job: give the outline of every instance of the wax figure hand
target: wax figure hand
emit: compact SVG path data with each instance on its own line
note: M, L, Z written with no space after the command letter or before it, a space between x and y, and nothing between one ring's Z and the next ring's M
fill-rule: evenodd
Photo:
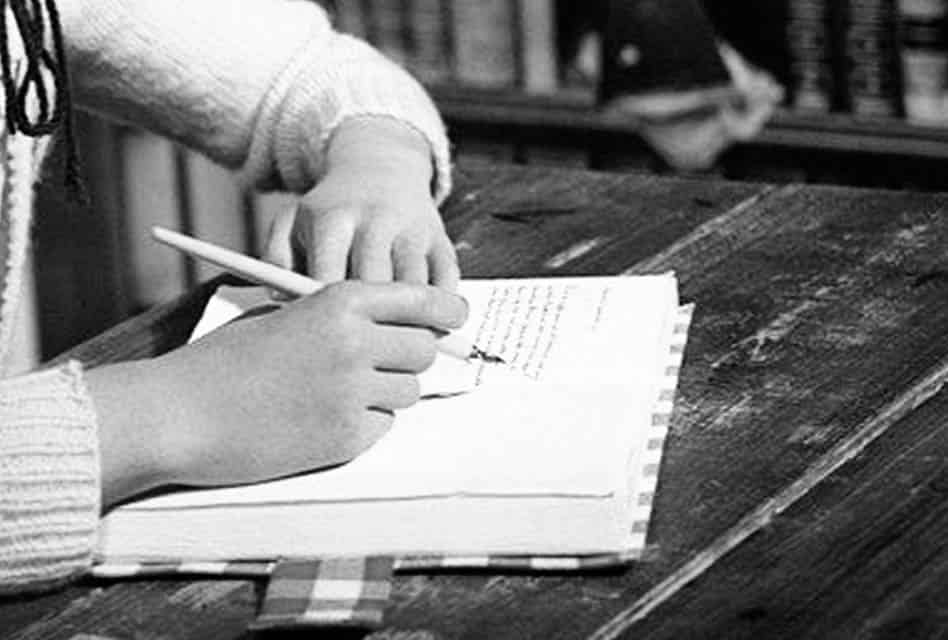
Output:
M333 285L314 295L294 302L275 312L234 322L187 346L156 359L94 369L86 372L86 382L99 410L104 507L148 489L168 484L221 485L259 481L346 462L373 444L391 426L394 410L416 403L419 392L417 374L432 364L436 353L435 329L456 329L466 320L467 306L461 298L436 287L398 283L376 284L350 281Z
M455 251L447 234L431 193L433 166L429 144L418 132L406 124L385 117L356 117L341 124L328 144L326 174L300 201L298 207L280 214L272 224L264 258L287 269L295 267L324 282L334 282L348 277L377 282L395 280L421 284L428 283L454 291L460 276Z

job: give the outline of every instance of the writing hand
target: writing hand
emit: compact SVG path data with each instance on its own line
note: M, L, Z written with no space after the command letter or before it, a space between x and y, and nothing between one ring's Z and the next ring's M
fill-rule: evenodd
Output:
M103 475L103 503L109 505L149 488L169 484L208 486L253 482L346 462L370 446L390 428L394 411L417 402L419 394L417 374L432 364L436 351L434 328L449 330L463 325L467 311L463 299L435 287L399 283L373 284L350 281L336 284L274 312L225 326L198 341L159 358L90 370L85 376L99 414Z

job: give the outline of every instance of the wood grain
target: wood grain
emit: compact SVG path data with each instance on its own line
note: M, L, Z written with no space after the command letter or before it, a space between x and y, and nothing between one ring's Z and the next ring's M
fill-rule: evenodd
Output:
M579 576L447 574L399 577L384 629L373 638L761 637L898 637L898 630L925 635L943 622L944 510L940 503L944 472L943 397L938 391L948 360L948 342L943 337L948 316L948 196L804 186L790 187L565 171L463 167L445 215L466 275L488 276L658 272L674 268L680 277L683 299L697 303L671 435L666 447L646 558L624 572ZM15 630L0 637L70 637L78 632L156 637L237 637L255 609L251 584L154 582L82 587L24 602L0 603L0 621L15 620ZM91 363L157 354L185 336L208 292L202 289L186 300L120 327L70 354ZM183 589L200 607L181 606Z

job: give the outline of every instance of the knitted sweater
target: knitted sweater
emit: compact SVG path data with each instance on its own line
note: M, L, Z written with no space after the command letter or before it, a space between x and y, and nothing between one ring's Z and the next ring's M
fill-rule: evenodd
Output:
M451 189L448 148L442 122L420 85L364 43L333 31L325 14L315 3L296 0L58 0L76 99L83 107L153 130L202 151L224 165L240 169L245 180L260 187L307 191L323 172L324 149L335 128L348 117L366 115L395 118L417 128L429 142L436 169L435 194L438 201ZM77 363L17 377L3 377L4 365L11 346L30 226L32 184L45 145L33 139L1 133L0 158L0 592L42 589L81 573L89 566L96 539L101 489L95 408L83 384L82 367ZM14 64L23 58L17 37L10 40Z

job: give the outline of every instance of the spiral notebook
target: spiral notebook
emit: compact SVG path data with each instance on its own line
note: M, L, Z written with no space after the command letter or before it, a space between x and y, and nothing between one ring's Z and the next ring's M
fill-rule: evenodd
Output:
M467 363L439 355L434 365L422 375L422 401L397 414L392 429L361 456L340 467L255 485L174 493L128 503L107 515L101 526L94 574L111 577L163 573L266 575L281 557L390 557L395 570L412 571L461 567L564 571L599 568L633 561L643 552L661 457L692 309L680 306L675 275L666 275L478 280L463 280L460 290L470 302L471 316L463 329L480 347L503 358L507 364ZM196 329L197 337L259 305L273 304L260 288L218 290Z

